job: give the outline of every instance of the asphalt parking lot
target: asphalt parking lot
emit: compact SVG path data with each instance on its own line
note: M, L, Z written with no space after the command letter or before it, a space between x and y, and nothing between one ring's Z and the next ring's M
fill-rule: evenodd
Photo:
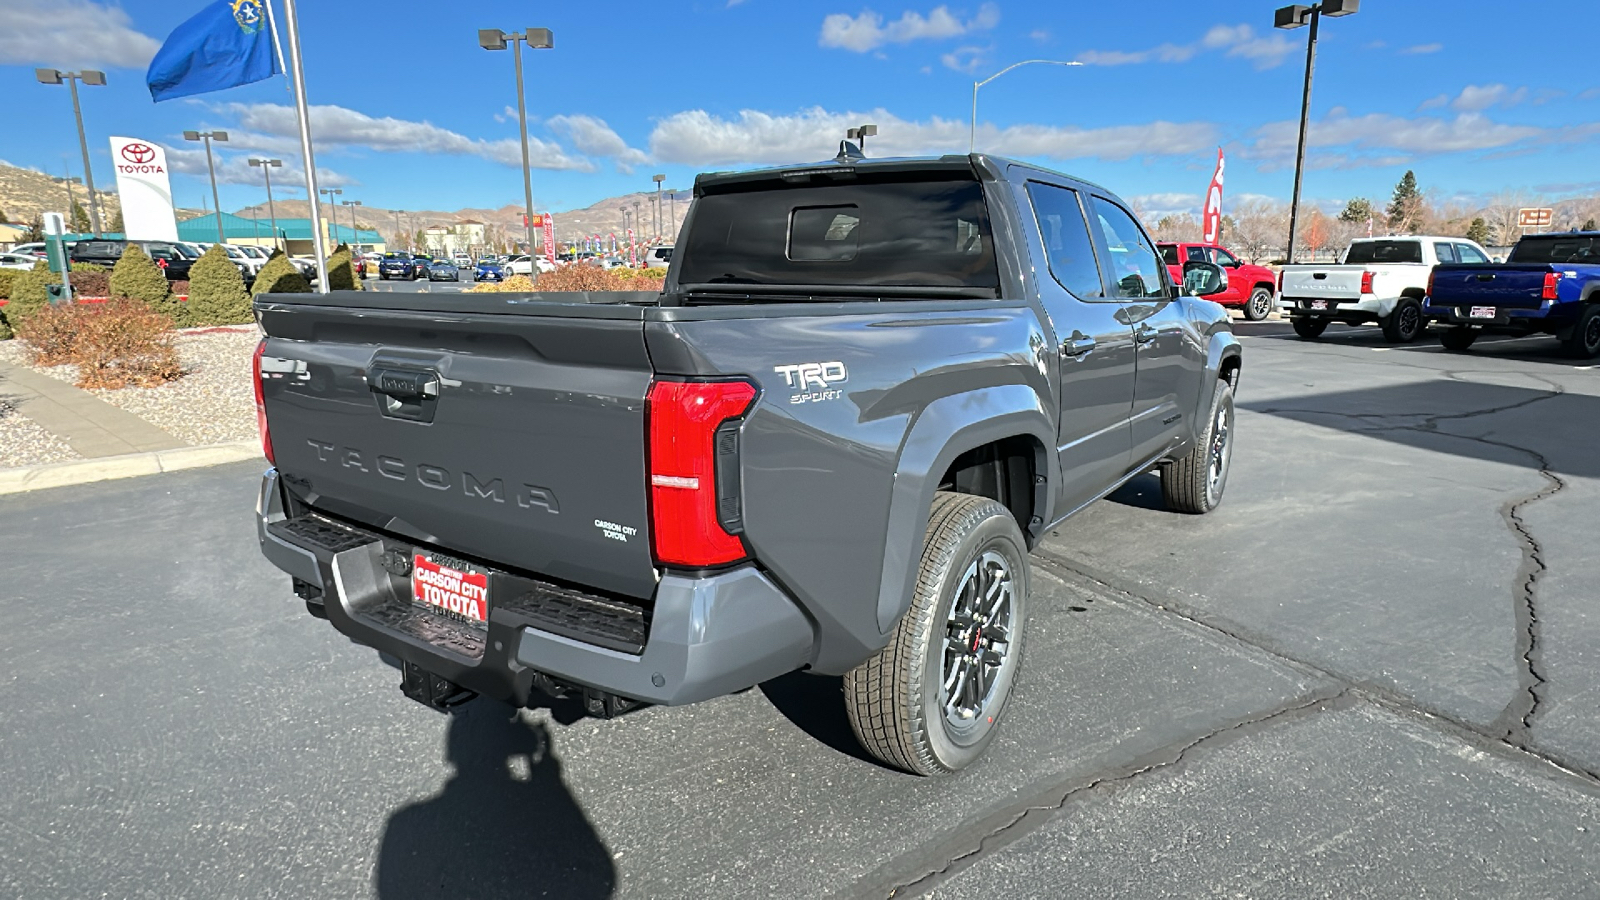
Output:
M1600 369L1561 357L1554 340L1482 341L1467 354L1385 344L1375 329L1337 329L1310 345L1276 322L1240 326L1246 357L1227 503L1205 519L1166 513L1154 476L1142 476L1060 528L1036 555L1035 598L1019 692L988 758L954 778L918 779L875 766L853 745L834 680L796 674L698 707L645 709L610 722L588 719L569 701L519 713L481 700L447 718L401 697L396 671L308 615L256 549L251 515L260 464L243 464L0 498L0 734L0 897L944 897L1175 896L1600 897L1600 556L1593 552L1600 493Z

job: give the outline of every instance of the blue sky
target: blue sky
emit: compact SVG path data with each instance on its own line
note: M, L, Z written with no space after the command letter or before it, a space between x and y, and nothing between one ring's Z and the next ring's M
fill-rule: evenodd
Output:
M351 198L393 209L492 207L522 202L512 56L478 49L477 28L550 27L557 47L526 54L536 206L563 210L650 185L653 172L686 189L696 171L828 158L850 124L877 123L869 155L965 152L972 83L1019 59L1083 60L1084 67L1025 66L982 90L978 148L1039 162L1099 182L1155 211L1197 208L1219 144L1228 152L1227 196L1289 197L1306 31L1273 31L1273 3L1148 0L1135 4L1052 0L935 3L924 0L714 0L541 4L502 2L306 3L300 11L318 167ZM1547 0L1368 1L1357 16L1325 20L1318 54L1306 196L1328 205L1356 194L1384 199L1407 167L1436 198L1483 199L1511 188L1558 197L1600 190L1600 70L1569 36L1597 32L1600 7ZM180 206L209 202L203 153L180 139L183 129L226 129L236 141L220 149L223 206L232 209L262 200L259 177L243 160L262 153L297 160L292 102L283 78L156 106L142 83L148 57L175 26L202 7L196 0L0 0L0 77L12 125L0 133L0 159L56 173L81 167L67 91L34 83L32 67L103 68L111 84L82 90L98 185L112 184L106 135L152 138L173 151L174 187Z

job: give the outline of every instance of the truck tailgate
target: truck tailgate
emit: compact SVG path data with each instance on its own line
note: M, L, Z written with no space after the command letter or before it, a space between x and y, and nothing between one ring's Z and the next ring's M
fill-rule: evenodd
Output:
M1436 267L1433 273L1430 303L1436 306L1485 306L1538 309L1541 305L1545 276L1553 270L1549 264L1473 264L1469 265L1443 265Z
M1283 274L1282 295L1287 298L1322 298L1342 300L1358 300L1362 297L1361 286L1365 266L1302 266L1285 267Z
M263 393L275 462L287 486L315 509L493 565L577 582L636 597L650 597L656 583L648 527L644 404L652 373L639 308L520 302L514 312L473 299L427 310L399 294L333 295L329 301L257 304L268 339L262 355Z

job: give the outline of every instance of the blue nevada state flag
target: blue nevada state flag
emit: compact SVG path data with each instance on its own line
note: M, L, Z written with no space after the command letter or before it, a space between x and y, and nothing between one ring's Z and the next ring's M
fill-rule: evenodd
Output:
M146 80L154 101L159 101L215 91L263 80L279 73L264 0L213 0L201 11L174 30L155 56L148 70Z

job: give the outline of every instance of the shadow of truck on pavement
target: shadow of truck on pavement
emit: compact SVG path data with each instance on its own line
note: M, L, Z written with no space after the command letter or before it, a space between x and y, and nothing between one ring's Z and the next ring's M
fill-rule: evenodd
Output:
M436 797L400 809L391 816L381 840L375 875L376 895L383 900L419 898L604 898L614 893L616 874L611 855L563 781L547 727L542 723L530 724L508 705L480 698L450 717L446 756L456 772Z

